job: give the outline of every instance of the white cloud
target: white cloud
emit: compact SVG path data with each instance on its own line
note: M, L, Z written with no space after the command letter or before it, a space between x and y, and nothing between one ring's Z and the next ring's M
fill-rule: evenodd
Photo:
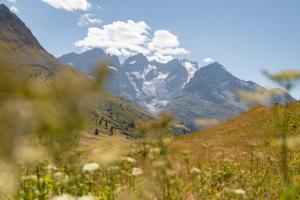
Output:
M83 26L91 24L101 24L102 22L102 20L97 18L96 17L95 15L90 13L85 13L87 14L83 14L79 17L78 24L79 26Z
M17 0L8 0L8 2L16 4L14 3L17 3Z
M100 10L102 10L104 9L100 6L96 4L95 7Z
M141 53L147 56L151 60L156 60L162 62L166 62L174 58L174 56L188 54L189 52L185 49L180 47L180 43L176 35L173 34L166 30L159 30L155 31L153 38L150 37L150 28L144 21L136 22L129 20L127 22L117 21L99 28L93 27L88 29L88 33L86 37L82 40L75 42L75 46L79 47L85 50L97 47L100 48L104 48L108 52L115 55L129 56L134 54Z
M67 11L71 11L72 12L76 10L87 10L91 7L91 3L87 0L40 0L55 8L59 9L63 9Z
M148 40L148 30L150 29L146 23L142 21L138 22L133 21L129 20L127 22L117 21L107 25L104 25L101 29L94 27L88 29L88 33L86 37L82 40L75 42L75 46L80 47L84 49L89 49L97 47L105 49L112 54L117 55L122 55L127 56L132 55L138 53L148 54L149 53L145 45Z
M206 64L210 64L215 62L215 60L211 58L207 57L208 58L203 59L203 62Z
M175 35L166 30L158 30L154 32L154 36L152 40L148 45L150 51L155 53L154 54L154 55L150 57L150 59L154 59L162 62L166 62L174 58L173 57L173 56L180 55L188 54L190 52L183 48L178 47L180 46L180 42L178 41L178 37Z
M15 13L15 14L19 13L18 7L17 9L15 6L11 6L13 7L10 7L11 12Z

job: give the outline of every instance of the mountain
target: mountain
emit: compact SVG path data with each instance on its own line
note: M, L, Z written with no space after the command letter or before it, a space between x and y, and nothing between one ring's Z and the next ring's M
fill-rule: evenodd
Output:
M59 60L65 64L72 63L76 69L91 69L94 62L112 60L110 63L114 61L113 76L108 85L108 89L114 93L137 103L152 113L169 112L174 113L177 119L194 129L198 126L193 122L198 119L211 119L220 122L231 118L244 112L249 109L249 105L244 102L238 94L239 91L250 92L254 92L259 91L266 94L268 90L257 84L251 81L245 81L236 77L226 70L224 66L216 62L200 68L197 63L184 59L174 59L166 63L162 63L155 61L149 61L147 57L142 54L138 54L130 57L121 64L118 60L100 49L94 49L81 54L75 54L73 53L62 56ZM289 102L295 100L287 93L275 95L270 101L263 102L263 104L268 105L285 102L285 96ZM112 86L120 89L111 89Z
M83 81L92 81L88 76L75 70L69 66L63 65L43 48L26 25L4 5L2 3L0 6L0 67L4 66L9 72L1 73L9 76L16 77L17 80L30 79L36 80L37 79L42 81L36 81L36 82L47 85L50 82L60 77L67 77L63 75L69 75ZM155 118L135 104L118 96L113 95L107 92L104 92L90 99L91 109L91 115L90 126L91 130L99 129L101 133L109 132L109 129L112 125L116 131L123 134L134 136L136 127L132 124L144 122ZM112 60L118 65L118 58L111 56ZM6 95L1 90L0 95L0 100ZM98 57L102 53L99 51L95 56ZM4 88L6 92L8 88ZM1 78L8 78L6 77L0 77Z
M0 57L0 61L4 63L6 62L11 63L17 64L40 65L52 70L57 66L60 65L59 62L40 45L38 41L33 35L29 28L13 13L3 4L0 4L0 50L1 52Z
M116 57L106 53L100 49L93 49L81 54L70 53L58 58L63 64L71 64L76 68L86 73L90 74L91 70L96 63L109 63L112 73L111 79L107 85L108 89L115 94L122 96L137 103L153 113L157 113L164 109L164 108L169 102L184 86L192 78L194 74L199 68L197 63L186 60L181 60L175 59L167 63L161 63L154 61L150 62L146 56L139 54L130 57L121 65Z
M106 54L102 49L96 49L89 50L81 54L73 53L68 54L64 55L59 58L58 58L61 63L68 65L72 65L76 66L76 68L82 72L89 74L92 74L95 66L99 64L105 64L119 68L120 64L119 60L117 56L111 56L110 54Z
M224 121L240 114L248 110L249 106L241 98L238 94L239 91L256 93L258 91L263 92L267 92L268 90L257 84L251 81L245 81L236 77L229 72L219 63L213 63L199 69L191 80L186 85L166 107L164 110L175 113L178 119L185 122L194 128L196 128L194 121L198 119L207 120ZM275 102L280 103L284 102L286 97L289 103L295 100L289 95L285 93L276 95L269 100L261 103L265 105L273 105Z
M92 75L96 67L103 65L108 65L110 70L110 78L106 85L107 85L107 89L113 93L128 98L126 99L135 100L131 98L133 98L136 96L136 92L130 82L128 78L122 68L118 57L107 54L101 49L95 48L96 49L89 50L81 54L72 53L64 55L58 58L59 61L64 64L73 66L80 71L89 75Z
M154 61L150 62L146 57L141 54L134 56L129 58L124 62L123 67L132 84L137 92L136 101L141 105L151 112L157 113L164 109L164 108L175 95L180 91L193 75L198 68L197 63L194 63L187 60L182 60L174 59L169 62L165 63L161 63Z

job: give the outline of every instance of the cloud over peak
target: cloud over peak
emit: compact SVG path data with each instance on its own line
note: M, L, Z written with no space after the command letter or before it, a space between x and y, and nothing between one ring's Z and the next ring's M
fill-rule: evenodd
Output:
M216 62L214 59L207 57L208 58L204 58L203 61L205 64L210 64Z
M8 0L8 2L16 4L14 3L17 3L17 0Z
M86 11L87 10L92 6L90 2L87 0L40 0L42 1L53 7L57 9L63 9L67 11L71 11L72 12L78 10L82 10Z
M83 49L89 49L97 47L106 49L106 51L112 54L120 56L121 55L125 56L129 56L138 53L149 54L148 50L146 49L144 45L148 40L148 30L150 29L146 23L142 21L138 22L135 22L131 20L126 21L128 22L118 21L105 25L101 28L93 27L88 29L87 36L82 40L75 42L75 46L79 47Z
M82 14L79 18L78 21L78 25L81 26L83 26L93 24L101 24L102 22L102 20L97 18L96 17L94 14L88 13L84 13L86 14Z
M126 21L116 21L110 24L105 25L101 28L93 27L88 29L87 36L83 39L75 42L75 46L79 47L85 50L88 49L96 48L96 47L105 49L108 52L114 55L130 56L136 54L141 53L147 56L152 60L157 60L162 62L166 62L172 59L173 56L187 54L189 52L183 48L180 48L180 43L178 40L177 36L173 34L166 30L159 30L155 31L153 37L151 37L150 28L144 21L139 21L137 22L130 20Z
M17 9L15 6L11 6L13 7L10 7L10 11L16 14L19 13L18 7Z
M188 54L190 52L183 48L179 48L180 44L180 43L177 36L173 34L166 30L159 30L155 31L154 36L151 41L148 45L149 50L155 54L149 58L152 59L161 61L166 62L173 58L173 56L180 55Z

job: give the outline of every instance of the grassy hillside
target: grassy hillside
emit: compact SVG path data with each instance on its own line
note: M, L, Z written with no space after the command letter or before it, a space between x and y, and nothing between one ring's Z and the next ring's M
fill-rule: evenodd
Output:
M279 133L277 127L281 124L277 121L280 120L283 114L284 106L280 105L272 107L266 106L261 106L250 109L249 111L216 127L212 128L183 137L177 137L170 146L178 151L187 149L191 152L191 156L197 159L203 160L204 159L216 159L221 156L229 156L234 157L238 156L243 157L247 154L249 154L253 151L257 151L272 153L277 153L274 143L279 137ZM288 110L291 115L290 126L294 130L294 134L300 134L300 102L296 102L289 105Z

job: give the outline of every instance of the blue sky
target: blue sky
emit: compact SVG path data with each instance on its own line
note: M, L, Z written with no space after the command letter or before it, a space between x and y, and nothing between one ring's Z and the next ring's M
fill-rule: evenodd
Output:
M222 64L235 75L246 80L252 80L265 86L274 86L260 72L265 69L274 72L289 69L300 69L300 0L294 0L189 0L183 1L177 0L0 0L8 6L18 8L18 14L32 31L44 47L51 53L56 56L71 52L81 52L83 48L93 47L93 42L98 43L93 36L101 34L102 40L113 29L117 35L118 26L124 32L130 32L129 28L134 27L133 34L139 34L134 41L125 44L127 49L137 42L132 51L123 51L122 55L139 51L150 51L149 56L170 53L162 58L174 57L187 58L199 62L200 65L204 65L203 59L212 58ZM89 22L83 22L79 25L79 17L88 14ZM295 97L300 98L300 88L292 92ZM64 1L69 1L69 7L55 4ZM114 47L111 51L120 53L120 48L113 43ZM83 40L89 32L93 32L92 39ZM111 41L104 41L106 50ZM75 41L84 41L79 45L75 46ZM135 49L142 43L143 48L140 50ZM165 43L163 47L159 46L160 42ZM75 5L77 1L81 1L79 6ZM96 28L92 31L87 30L92 27ZM128 20L131 20L133 25L129 25ZM108 24L107 31L103 26ZM122 40L122 36L115 36L118 38ZM143 39L148 40L147 44ZM141 37L146 35L147 38Z

